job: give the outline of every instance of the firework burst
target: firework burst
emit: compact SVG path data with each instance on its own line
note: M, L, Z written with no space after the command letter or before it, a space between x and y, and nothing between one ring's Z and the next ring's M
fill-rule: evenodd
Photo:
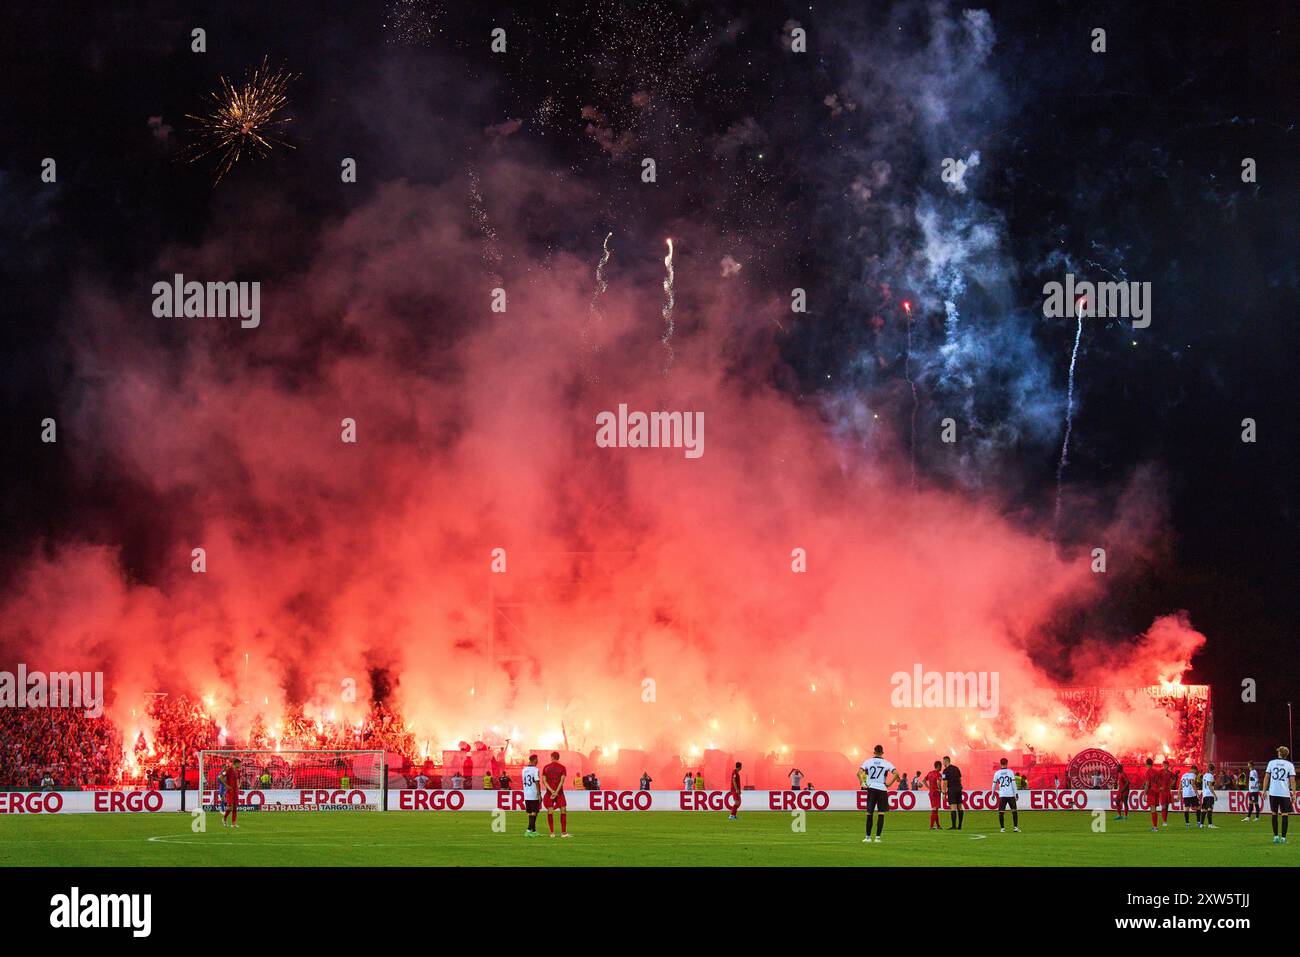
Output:
M265 56L261 64L247 73L243 85L233 85L223 75L220 79L221 89L207 96L208 111L201 115L187 114L187 118L194 121L196 140L188 155L189 162L195 162L215 153L219 158L213 183L219 182L245 155L264 156L275 146L294 147L279 137L280 131L290 120L281 114L287 103L286 88L297 77L281 68L270 69Z

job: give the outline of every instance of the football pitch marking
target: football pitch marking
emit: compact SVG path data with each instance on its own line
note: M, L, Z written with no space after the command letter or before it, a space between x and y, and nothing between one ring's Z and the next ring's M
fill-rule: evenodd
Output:
M432 816L285 814L269 820L253 817L237 832L208 827L206 833L191 833L188 816L32 817L0 819L0 866L112 864L148 866L276 865L309 866L325 863L379 866L502 866L700 865L763 866L1060 866L1066 859L1080 866L1160 866L1172 854L1200 866L1295 866L1287 848L1270 845L1267 824L1249 826L1230 821L1214 832L1169 829L1157 835L1115 824L1105 835L1093 834L1079 815L1045 814L1042 828L1019 834L964 829L960 834L928 832L922 819L890 818L881 844L863 845L860 816L845 814L809 815L809 833L790 834L779 816L753 814L726 825L697 815L582 815L572 841L528 840L513 825L507 834L488 834L486 814Z
M330 842L243 840L229 840L189 839L171 835L150 836L144 839L147 843L160 843L170 845L201 846L206 847L225 846L274 847L313 847L342 848L362 846L370 848L423 848L427 846L427 842L389 843L359 842L354 841ZM853 840L831 841L799 841L795 846L854 847ZM910 840L911 835L899 834L891 843L897 845L917 846L925 844L925 840L915 841ZM969 836L969 840L982 840L988 838L983 833ZM698 846L712 846L702 842Z
M192 840L180 839L172 835L146 837L146 842L200 846L238 846L324 847L339 848L358 846L373 847L420 848L426 845L420 842L390 843L357 842L353 841L329 842L239 840L219 841L204 839Z

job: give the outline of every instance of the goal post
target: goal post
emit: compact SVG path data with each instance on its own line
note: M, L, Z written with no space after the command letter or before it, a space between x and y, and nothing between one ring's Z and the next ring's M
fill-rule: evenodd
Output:
M224 749L200 751L198 763L199 806L208 811L222 811L221 791L226 771L239 759L238 785L241 792L262 792L263 807L307 807L319 801L301 802L290 799L270 799L269 792L347 792L350 796L359 791L376 796L360 804L350 798L348 803L358 808L386 808L387 777L384 750L277 750Z

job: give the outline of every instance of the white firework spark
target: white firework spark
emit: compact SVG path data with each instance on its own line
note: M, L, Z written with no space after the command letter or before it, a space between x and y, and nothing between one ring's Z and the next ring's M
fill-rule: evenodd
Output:
M1069 445L1072 431L1074 408L1074 394L1075 374L1083 327L1083 315L1086 298L1081 296L1078 301L1076 310L1077 320L1076 335L1074 341L1068 375L1066 420L1062 448L1057 470L1057 486L1054 516L1055 522L1059 525L1064 472L1068 462Z
M441 21L445 12L443 3L432 0L390 0L381 25L388 33L388 42L427 47L442 30Z
M601 317L599 301L608 288L603 269L608 263L611 255L609 242L613 234L611 230L606 236L602 245L602 255L597 264L595 272L596 283L587 318L582 329L582 357L588 382L594 383L599 382L598 377L590 367L590 360L592 349L590 338L590 327L593 321L598 321Z
M486 212L477 172L471 167L469 171L469 179L471 202L471 212L483 235L483 257L495 286L500 286L502 281L501 276L502 257L497 246L497 235Z
M598 299L607 290L607 285L603 271L609 260L610 256L609 241L613 234L611 230L605 238L602 247L602 256L597 265L596 272L596 289L591 306L594 310Z
M905 300L902 304L906 315L907 329L907 340L905 358L905 376L911 392L912 403L910 417L910 437L909 452L911 489L916 490L916 464L915 460L917 397L916 386L910 371L910 356L912 345L912 325L911 302Z
M666 351L666 358L663 372L666 377L673 361L674 355L672 340L675 327L673 313L675 302L674 272L673 265L673 241L669 237L666 241L668 251L664 261L666 272L666 277L663 283L665 298L662 314L664 321L664 333L661 339Z

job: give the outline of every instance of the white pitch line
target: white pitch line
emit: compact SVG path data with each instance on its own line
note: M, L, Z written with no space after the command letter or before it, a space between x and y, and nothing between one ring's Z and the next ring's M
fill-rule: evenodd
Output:
M149 842L195 846L218 846L225 845L301 847L309 846L338 848L343 847L392 847L411 848L426 847L424 843L360 843L352 841L342 842L308 842L290 841L286 842L246 841L218 841L205 839L193 840L180 840L170 835L147 837Z

